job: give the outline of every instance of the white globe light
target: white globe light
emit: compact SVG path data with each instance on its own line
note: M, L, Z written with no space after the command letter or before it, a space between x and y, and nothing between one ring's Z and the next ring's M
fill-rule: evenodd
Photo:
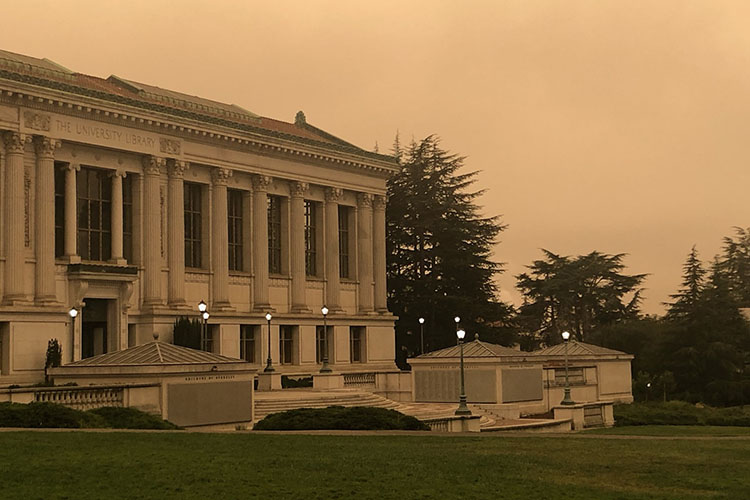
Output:
M69 316L72 318L76 318L78 314L78 310L75 308L71 308L68 312Z
M565 341L569 340L570 336L570 333L568 331L564 331L563 333L562 331L562 337L564 341Z
M210 316L210 314L206 311L205 310L202 314L202 316L204 320L208 320Z
M465 331L462 329L458 329L456 333L459 340L462 340L465 336Z
M420 324L424 324L425 320L424 318L420 317L418 320Z
M321 311L324 316L328 314L329 310L326 306L323 306L321 309Z
M460 321L460 317L456 316L454 319L455 323L459 323Z
M201 300L198 305L199 312L203 313L204 312L207 310L207 306L205 302L202 300Z
M269 321L273 318L272 317L271 313L267 313L265 316L265 319L266 317L267 321Z

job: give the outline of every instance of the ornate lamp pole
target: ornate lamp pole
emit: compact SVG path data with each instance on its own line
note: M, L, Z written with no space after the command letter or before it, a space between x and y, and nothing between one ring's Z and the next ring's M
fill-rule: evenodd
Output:
M328 346L327 323L327 316L329 309L324 305L321 309L321 313L323 314L324 326L323 335L324 343L322 365L319 373L331 373L332 370L328 364Z
M424 354L424 326L425 320L422 316L418 319L420 326L420 348L421 346L420 354Z
M467 405L467 400L465 392L464 375L464 364L463 341L466 332L462 329L457 329L457 336L460 349L460 388L459 405L454 414L463 416L468 415L473 415Z
M202 299L198 305L199 314L202 320L201 327L201 342L200 344L201 350L205 350L206 346L206 333L207 329L206 326L209 315L207 309L207 305Z
M565 382L564 397L560 404L563 405L574 405L575 403L571 397L569 381L568 356L568 342L571 334L567 331L562 332L562 337L564 342L565 370Z
M208 350L211 346L209 342L208 335L207 322L210 316L209 311L205 311L201 314L203 321L203 333L202 346L202 350Z
M72 330L71 341L71 346L73 346L75 346L75 339L76 333L75 324L75 320L79 313L78 309L72 307L68 312L71 319L71 326ZM75 361L74 357L75 355L74 348L72 347L71 350L71 361Z
M271 322L272 316L270 312L266 313L265 317L267 321L267 346L268 350L267 363L264 372L267 373L273 372L275 371L272 365L271 350Z

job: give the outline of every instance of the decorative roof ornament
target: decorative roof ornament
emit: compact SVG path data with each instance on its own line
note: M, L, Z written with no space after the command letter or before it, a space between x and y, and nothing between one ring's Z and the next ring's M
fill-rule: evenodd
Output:
M300 110L296 113L295 120L295 125L299 127L302 127L307 124L306 119L304 112Z

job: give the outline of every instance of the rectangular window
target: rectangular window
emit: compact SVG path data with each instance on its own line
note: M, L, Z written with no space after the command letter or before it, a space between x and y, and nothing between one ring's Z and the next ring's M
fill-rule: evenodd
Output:
M55 165L54 182L55 195L54 196L55 222L55 257L62 257L64 254L64 225L65 215L64 211L65 203L65 179L66 173L65 168L61 165Z
M279 341L280 339L279 354L280 364L293 364L294 357L293 353L294 345L294 326L286 325L281 325L280 330L280 334Z
M325 347L324 328L323 326L316 326L316 363L321 364L323 360L323 355ZM329 363L334 362L331 358L332 346L331 331L332 327L328 326L328 358Z
M278 274L282 273L281 256L282 252L281 247L282 236L281 231L281 198L277 196L268 195L268 257L269 273Z
M243 224L243 195L241 191L235 190L228 190L228 244L229 258L228 260L229 270L238 271L243 271L243 234L242 230Z
M316 261L317 257L316 244L316 234L317 226L316 222L317 214L317 204L312 201L305 200L305 250L306 276L317 276L317 270Z
M78 247L78 251L82 260L99 261L107 261L111 255L111 179L107 171L86 167L82 167L77 176Z
M202 188L200 184L188 183L184 183L184 199L185 253L185 267L198 268L202 267L202 223L201 214L202 202L201 198L202 192ZM148 238L153 235L147 235Z
M240 336L240 358L251 363L256 363L256 333L259 327L256 325L241 325Z
M122 186L123 190L123 256L129 263L133 263L133 178L134 174L129 174L124 177Z
M353 363L360 363L364 361L363 349L364 345L364 327L358 326L352 326L350 329L350 361Z
M349 265L349 207L339 206L338 209L339 248L339 256L340 278L350 278Z

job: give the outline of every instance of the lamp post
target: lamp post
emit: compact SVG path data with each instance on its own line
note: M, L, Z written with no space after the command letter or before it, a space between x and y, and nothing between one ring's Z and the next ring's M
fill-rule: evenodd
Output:
M202 346L202 350L208 350L206 349L213 346L209 346L208 331L207 326L207 322L211 314L207 311L203 311L202 314L203 323Z
M424 327L425 319L421 316L418 320L418 321L420 325L420 354L424 354Z
M457 336L460 349L460 388L459 405L454 414L463 416L472 414L470 410L467 406L467 400L465 392L464 373L464 364L463 341L466 332L462 329L457 329Z
M267 346L268 350L267 363L264 372L267 373L273 372L275 371L272 365L271 350L271 322L272 316L270 312L266 313L265 317L267 321L267 335L268 341Z
M568 342L571 334L567 331L562 332L562 336L564 343L565 377L565 382L564 397L560 404L563 405L574 405L575 403L571 397L569 381L568 354Z
M333 371L328 364L328 346L327 323L327 316L329 309L324 305L321 309L321 313L323 314L324 326L323 335L324 343L322 363L320 373L329 373Z
M75 320L79 313L78 309L72 307L68 312L71 319L71 327L72 331L71 340L71 346L73 346L71 349L71 361L75 361L74 357L76 352L74 351L76 331L75 326Z
M459 327L460 317L455 315L454 320L456 327L456 332L458 332ZM460 344L460 340L457 340L457 344Z
M198 304L199 315L202 320L201 327L201 340L200 344L201 350L205 350L206 335L205 330L206 332L206 322L209 316L207 309L207 305L202 299Z

